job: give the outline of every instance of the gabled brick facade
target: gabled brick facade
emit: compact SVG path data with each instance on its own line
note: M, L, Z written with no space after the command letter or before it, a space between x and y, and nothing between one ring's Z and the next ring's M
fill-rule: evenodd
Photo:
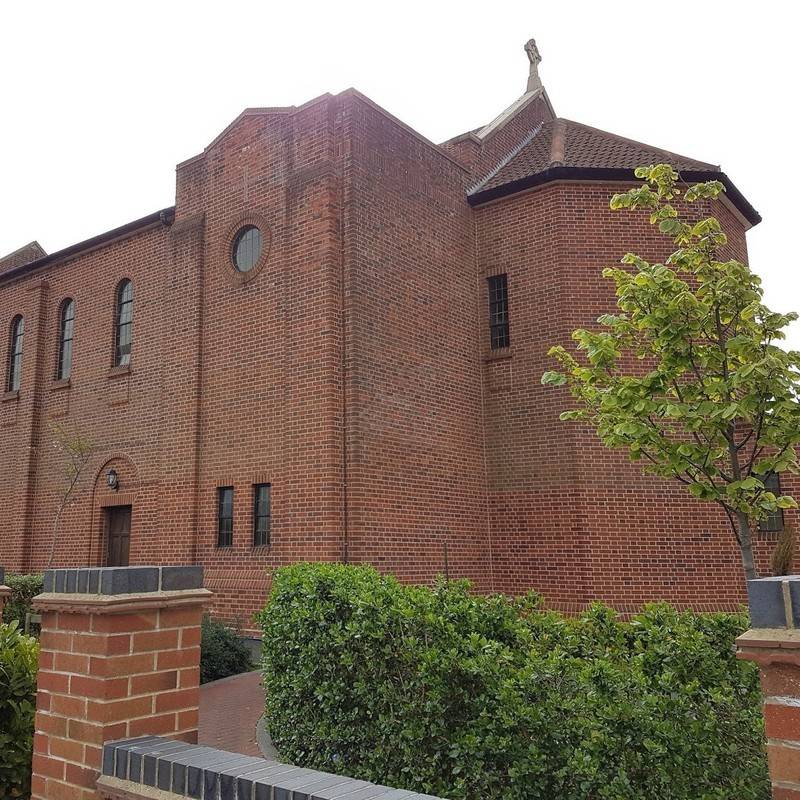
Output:
M436 146L353 89L291 108L245 110L204 152L177 167L176 206L86 243L6 269L0 275L0 352L6 360L11 319L21 314L26 322L21 389L0 396L0 562L10 570L36 570L46 566L64 467L49 430L54 421L79 429L93 444L90 465L57 533L54 567L104 565L107 555L108 508L131 506L130 563L203 563L217 614L245 621L264 601L271 568L299 560L367 561L408 581L429 582L442 572L472 580L478 591L542 591L549 602L572 609L598 597L626 608L656 598L707 606L710 586L720 607L736 605L745 598L737 551L723 516L602 448L588 432L556 420L565 398L540 386L548 348L611 307L614 296L599 271L631 248L653 257L665 252L646 221L608 212L608 197L632 179L632 164L599 173L559 172L580 142L597 136L557 120L543 90L529 93L482 138L480 130ZM489 349L487 276L508 274L511 348ZM133 345L130 366L114 367L115 290L124 277L134 284ZM746 259L745 233L755 213L738 193L714 209L728 228L736 255ZM65 297L75 300L73 369L68 382L56 380L60 306ZM256 225L265 239L262 255L252 272L238 273L230 260L235 235L245 225ZM252 547L253 485L272 484L271 545ZM217 548L217 487L234 487L233 546ZM528 185L501 197L503 168ZM547 156L542 180L524 173L538 155ZM763 567L773 542L762 536L757 546ZM671 155L642 146L630 156ZM712 166L691 162L690 169L717 174ZM119 488L108 488L106 475L113 468ZM607 146L619 157L619 137Z

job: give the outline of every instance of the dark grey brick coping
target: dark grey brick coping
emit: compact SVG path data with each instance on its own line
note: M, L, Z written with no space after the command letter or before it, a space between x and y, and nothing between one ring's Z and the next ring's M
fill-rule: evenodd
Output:
M82 568L45 570L43 592L50 593L88 594L97 595L114 595L195 589L203 588L203 566L135 566L129 567Z
M169 792L196 800L443 800L432 796L280 763L153 736L105 743L103 751L102 775Z
M757 579L748 581L748 596L751 621L751 628L800 628L800 575L792 575Z

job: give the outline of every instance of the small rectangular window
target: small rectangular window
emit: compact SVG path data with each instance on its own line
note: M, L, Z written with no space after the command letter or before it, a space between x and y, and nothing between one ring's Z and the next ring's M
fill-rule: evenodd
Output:
M218 495L218 532L217 547L228 547L233 545L233 487L221 487L217 489Z
M271 484L256 484L253 488L253 546L268 546L270 542L271 498Z
M784 528L784 518L783 509L778 508L776 511L772 512L766 517L759 521L759 530L762 532L781 532ZM782 493L779 477L777 473L771 473L763 479L764 486L767 490L779 497Z
M492 350L510 346L507 275L502 274L488 277L490 340Z

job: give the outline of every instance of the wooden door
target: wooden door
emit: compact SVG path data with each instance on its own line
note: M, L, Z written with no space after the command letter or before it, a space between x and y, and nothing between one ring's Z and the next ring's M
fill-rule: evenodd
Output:
M120 506L106 509L106 538L107 542L106 555L106 566L128 566L129 560L131 517L131 506Z

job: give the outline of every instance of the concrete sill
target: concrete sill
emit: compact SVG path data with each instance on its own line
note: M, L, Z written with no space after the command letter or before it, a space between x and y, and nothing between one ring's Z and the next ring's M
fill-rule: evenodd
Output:
M8 391L4 393L0 399L2 402L17 401L19 398L19 390L15 390L11 391Z
M485 356L484 361L486 363L512 358L514 354L512 346L507 348L501 348L492 350Z
M126 364L128 365L116 366L111 368L108 373L108 378L113 378L121 376L128 375L131 373L131 364Z

